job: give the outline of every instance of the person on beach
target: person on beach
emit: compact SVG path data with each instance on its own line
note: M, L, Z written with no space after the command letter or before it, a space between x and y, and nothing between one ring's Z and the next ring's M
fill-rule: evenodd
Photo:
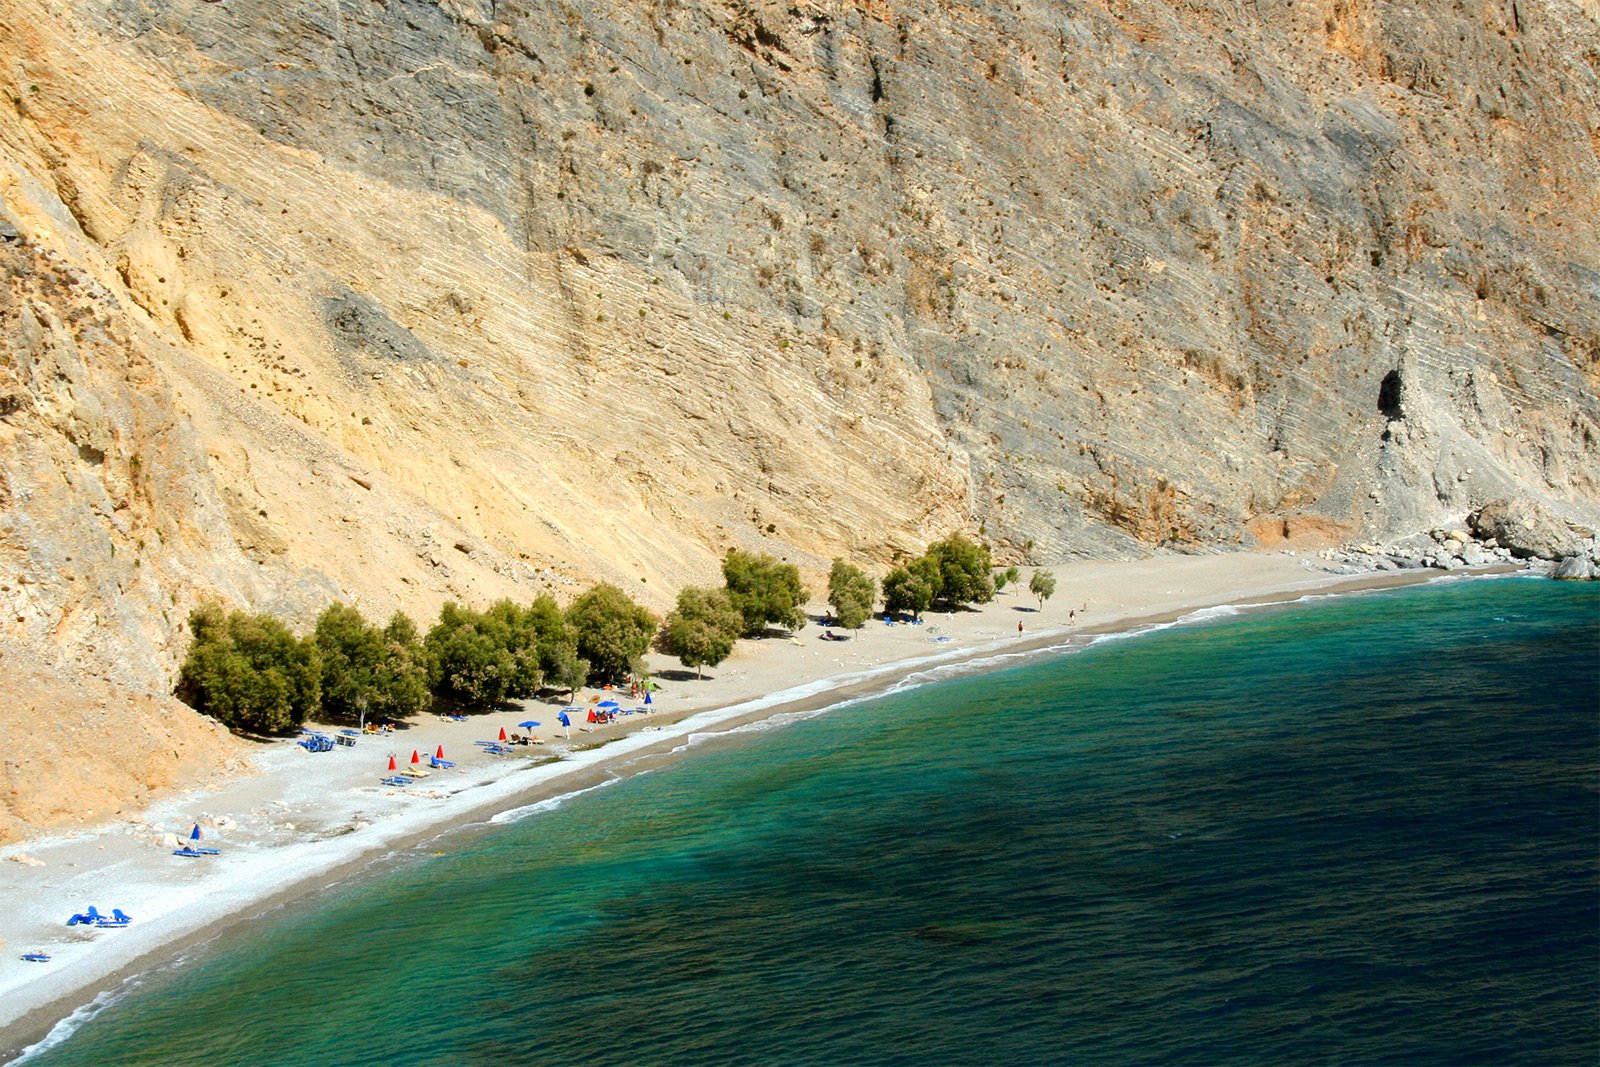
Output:
M1017 625L1018 634L1021 636L1023 632L1024 628L1023 624L1020 620Z

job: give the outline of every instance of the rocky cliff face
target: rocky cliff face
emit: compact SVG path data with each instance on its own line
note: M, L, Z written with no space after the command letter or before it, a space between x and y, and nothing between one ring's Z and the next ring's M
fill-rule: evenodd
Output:
M680 583L710 581L727 546L763 547L815 568L836 554L879 563L960 525L979 530L1007 559L1340 540L1418 530L1509 496L1591 526L1600 521L1600 162L1600 12L1594 2L1024 3L350 2L0 0L0 296L6 625L0 653L56 677L67 704L89 673L137 691L165 692L196 599L213 595L306 620L333 596L429 619L446 596L473 602L606 579L661 607Z

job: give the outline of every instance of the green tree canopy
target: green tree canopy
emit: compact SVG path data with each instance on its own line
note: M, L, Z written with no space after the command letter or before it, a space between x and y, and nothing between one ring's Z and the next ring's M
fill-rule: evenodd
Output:
M565 679L580 660L577 654L577 635L567 622L566 617L553 597L543 593L527 608L527 619L535 633L539 666L546 683L566 686ZM570 688L574 689L585 683L583 678Z
M656 618L647 610L634 602L619 588L607 582L593 587L575 600L566 610L566 621L575 633L578 654L588 661L592 674L605 681L620 682L636 665L649 646L658 624Z
M406 614L397 611L382 632L387 654L377 672L375 686L368 703L368 712L395 718L404 718L426 709L433 700L429 690L427 657L414 624Z
M937 572L936 567L923 556L909 564L896 567L884 577L882 584L885 614L909 613L918 618L933 602Z
M873 605L877 597L877 583L873 578L857 567L835 558L830 572L828 597L841 626L858 630L871 615Z
M440 696L475 707L488 707L505 700L513 678L517 676L518 664L509 647L510 636L505 623L447 600L438 611L438 620L422 642L427 654L429 685Z
M1030 578L1029 591L1039 599L1041 612L1045 600L1052 596L1056 587L1056 581L1053 573L1049 571L1035 570Z
M388 657L388 644L383 633L352 606L334 602L318 618L313 635L319 651L322 713L335 721L357 721L367 709L378 683L378 675Z
M994 588L996 593L1002 591L1006 585L1015 582L1019 576L1019 569L1015 566L1010 566L994 576Z
M299 640L280 622L264 614L251 615L238 611L226 613L216 605L197 607L188 620L193 639L181 670L175 695L196 710L212 716L233 729L262 734L282 733L293 729L320 708L318 647L312 639Z
M808 598L795 565L780 563L768 554L754 554L735 549L730 551L724 561L723 570L727 593L733 606L744 619L743 636L759 636L771 622L793 631L804 627L805 617L801 607Z
M940 583L935 595L952 606L969 603L987 603L993 599L995 587L991 574L993 569L990 553L987 547L976 544L957 532L929 546L926 556L935 563L939 571Z
M724 660L731 652L744 627L744 617L734 608L726 590L689 587L680 591L675 609L667 615L657 642L660 650L679 659L687 667L695 668L698 676L703 665L715 666Z
M493 603L485 614L492 632L501 640L512 657L513 669L507 683L505 696L509 698L529 697L536 694L543 680L541 653L540 613L535 607L521 608L509 599L503 599Z

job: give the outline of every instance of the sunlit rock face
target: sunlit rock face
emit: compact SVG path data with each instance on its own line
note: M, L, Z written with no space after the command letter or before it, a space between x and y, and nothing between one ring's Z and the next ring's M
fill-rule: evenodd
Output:
M0 0L0 545L7 557L0 650L74 694L83 677L153 694L170 688L191 607L208 596L305 623L333 597L428 621L447 597L474 604L611 580L658 609L684 584L712 582L727 547L769 550L817 574L834 555L878 566L957 527L982 535L1006 561L1267 545L1311 546L1410 533L1510 498L1557 519L1600 525L1600 256L1596 5L1591 1L1431 3L815 3L193 2Z

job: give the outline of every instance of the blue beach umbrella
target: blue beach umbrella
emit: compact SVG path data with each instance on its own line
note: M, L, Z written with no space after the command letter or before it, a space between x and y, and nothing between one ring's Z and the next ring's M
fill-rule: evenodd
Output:
M566 712L564 711L559 713L557 721L564 727L570 728L570 720Z
M539 727L542 723L532 720L524 721L518 724L520 728L532 728Z
M202 838L201 830L197 822L193 827L191 834L189 835L191 840L198 841Z
M598 704L597 707L602 708L617 708L621 706L614 700L607 700Z
M645 692L644 700L644 704L648 705L652 704L652 699L651 690L647 688Z

